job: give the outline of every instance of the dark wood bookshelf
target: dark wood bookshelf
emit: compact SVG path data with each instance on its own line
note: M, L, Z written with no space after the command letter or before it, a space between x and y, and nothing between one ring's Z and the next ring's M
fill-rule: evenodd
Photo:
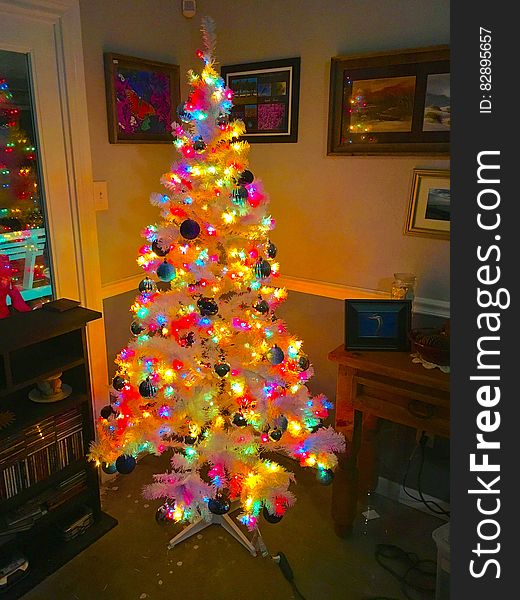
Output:
M0 321L0 411L11 411L15 421L0 431L0 559L3 563L16 553L22 553L29 562L29 573L0 594L0 599L17 599L107 532L117 524L116 520L101 511L98 470L85 457L95 432L86 339L86 324L101 317L101 313L77 306L61 312L39 309L26 313L17 313ZM73 390L67 398L51 403L35 403L28 396L39 381L59 373L63 382ZM67 542L60 539L58 528L79 509L91 510L94 521L81 535ZM34 507L42 509L29 529L21 531L10 530L9 519ZM43 442L39 438L40 424Z

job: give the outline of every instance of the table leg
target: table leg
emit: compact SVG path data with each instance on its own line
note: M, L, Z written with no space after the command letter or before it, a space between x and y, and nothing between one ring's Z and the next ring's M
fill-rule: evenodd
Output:
M360 500L376 489L378 480L377 455L377 437L379 430L379 421L378 417L367 413L363 413L363 422L361 442L357 461L359 472L358 496Z
M339 456L339 462L334 479L332 493L332 509L331 511L336 534L341 537L345 537L351 534L353 529L353 524L357 513L359 473L357 462L361 443L362 427L362 414L358 411L354 411L354 420L350 450L349 454L343 454Z

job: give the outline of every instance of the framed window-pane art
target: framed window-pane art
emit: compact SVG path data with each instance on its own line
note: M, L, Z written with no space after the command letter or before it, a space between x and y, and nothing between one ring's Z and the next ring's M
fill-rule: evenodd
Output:
M300 57L286 59L222 66L221 74L226 84L233 92L233 106L231 114L232 118L242 120L246 127L246 134L242 137L250 143L297 142L298 134L299 85L300 75Z
M449 46L434 47L385 53L332 58L330 84L328 150L328 155L355 154L373 155L410 154L449 155L450 125L450 69Z

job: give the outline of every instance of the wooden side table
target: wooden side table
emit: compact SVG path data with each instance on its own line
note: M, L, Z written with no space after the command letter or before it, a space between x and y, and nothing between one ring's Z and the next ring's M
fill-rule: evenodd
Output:
M449 437L450 421L449 376L438 369L426 369L420 364L413 363L409 352L375 351L348 351L342 345L328 355L330 360L338 363L338 369L335 428L347 437L347 453L341 456L333 485L332 514L337 535L343 537L351 533L359 499L374 487L377 480L375 435L379 418L384 419L443 437Z

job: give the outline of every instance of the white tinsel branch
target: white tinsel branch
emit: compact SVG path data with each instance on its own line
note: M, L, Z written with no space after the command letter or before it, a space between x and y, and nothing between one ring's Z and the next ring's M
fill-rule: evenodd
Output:
M216 45L216 28L214 20L208 16L204 16L201 20L201 26L202 38L204 46L204 56L207 62L212 61L215 53Z

